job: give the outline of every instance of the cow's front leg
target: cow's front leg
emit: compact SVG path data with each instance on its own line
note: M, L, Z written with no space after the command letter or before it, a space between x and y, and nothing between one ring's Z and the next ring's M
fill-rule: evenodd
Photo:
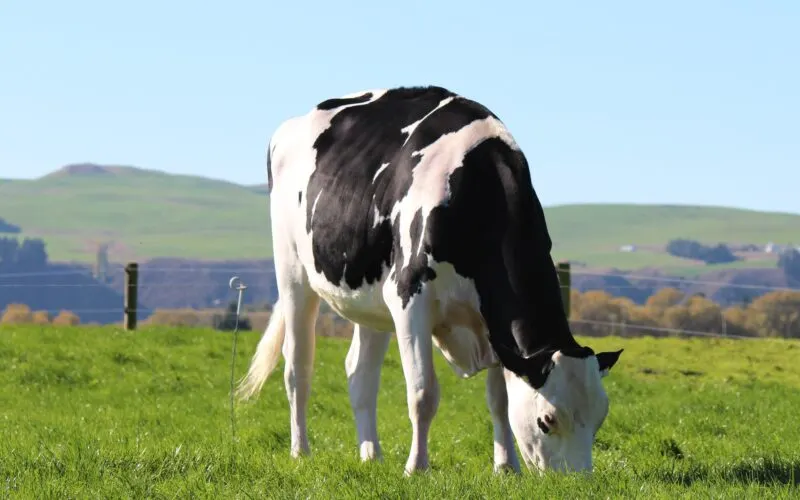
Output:
M356 324L354 330L352 342L345 361L345 366L348 382L349 397L356 424L360 456L362 461L378 459L382 456L377 429L377 400L380 382L381 369L391 336L391 332L379 332L371 330Z
M429 469L428 438L431 423L438 409L439 397L439 387L434 368L432 351L431 308L428 303L424 284L423 291L411 297L406 306L402 308L402 300L396 294L396 285L390 284L386 299L393 316L404 375L406 379L408 412L412 428L412 437L411 446L405 469L405 475Z
M520 466L515 448L514 438L508 416L508 396L502 366L487 368L486 391L486 399L491 415L493 426L494 458L494 472L511 471L520 473Z

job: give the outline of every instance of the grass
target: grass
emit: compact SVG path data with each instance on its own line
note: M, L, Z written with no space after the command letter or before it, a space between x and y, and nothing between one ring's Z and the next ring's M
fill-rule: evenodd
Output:
M268 198L262 189L192 176L166 174L162 172L124 167L103 167L90 174L60 171L36 180L16 180L0 183L0 216L24 229L26 236L43 237L52 260L91 262L98 242L113 241L109 258L115 261L169 257L197 259L258 259L271 257ZM679 269L687 268L687 262L658 251L618 252L620 245L663 245L671 239L680 237L696 239L708 243L728 242L765 244L769 241L784 243L796 241L800 230L800 215L711 207L612 204L592 205L548 206L546 213L555 246L555 257L585 262L590 266L632 269L648 266Z
M3 326L0 330L0 419L4 435L0 445L0 495L25 498L59 497L368 498L673 498L677 497L754 498L797 497L800 478L800 368L796 363L799 343L783 340L748 341L596 338L587 342L597 349L625 348L625 353L605 383L612 402L611 412L595 444L595 473L591 477L547 475L496 476L491 473L492 433L484 401L483 374L469 380L457 380L440 355L436 357L443 399L431 433L432 472L407 479L400 474L408 451L410 430L405 403L405 390L396 344L390 348L383 375L378 417L385 455L384 464L359 464L343 369L348 342L339 339L319 338L309 421L313 457L296 462L288 458L288 412L280 370L272 375L258 400L236 407L237 441L232 440L229 415L230 335L206 330L151 327L131 334L112 327ZM237 362L237 378L244 373L260 333L241 334Z

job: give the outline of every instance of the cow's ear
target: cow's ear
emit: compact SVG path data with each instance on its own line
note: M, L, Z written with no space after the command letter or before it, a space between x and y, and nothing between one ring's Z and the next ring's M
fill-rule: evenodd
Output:
M550 350L542 350L525 357L526 369L525 377L530 385L535 389L540 389L545 383L554 366L553 356L556 351Z
M522 377L525 372L525 366L523 362L523 359L517 351L502 344L498 343L497 345L493 345L494 350L504 367L518 376Z
M612 367L615 365L624 349L620 349L619 351L611 352L603 352L596 354L597 359L599 364L599 368L602 376L606 376Z

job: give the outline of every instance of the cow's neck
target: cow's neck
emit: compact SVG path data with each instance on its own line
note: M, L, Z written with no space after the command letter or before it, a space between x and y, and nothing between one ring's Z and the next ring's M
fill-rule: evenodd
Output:
M523 356L528 356L543 350L571 349L579 346L571 332L561 296L559 283L555 267L549 255L531 256L527 260L495 267L492 272L488 266L484 276L476 282L482 306L482 313L489 328L493 345L516 351Z
M524 158L520 157L521 167L512 175L509 170L500 169L501 177L505 185L504 233L482 270L482 276L476 283L482 304L482 310L495 346L500 343L526 357L543 350L572 349L580 346L572 336L561 296L560 286L555 266L550 254L552 245L542 207L531 185L529 174Z

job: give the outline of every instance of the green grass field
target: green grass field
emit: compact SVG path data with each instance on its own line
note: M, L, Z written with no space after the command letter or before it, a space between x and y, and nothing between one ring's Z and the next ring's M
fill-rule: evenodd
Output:
M174 257L194 259L262 259L272 256L268 199L262 190L210 179L123 167L105 167L105 173L71 173L60 171L36 180L16 180L0 183L0 216L24 229L27 236L43 237L52 260L92 262L97 243L112 241L110 257L113 261L142 260L157 257ZM770 241L781 243L795 242L800 231L800 214L785 214L713 207L630 205L568 205L545 208L549 226L552 233L556 258L584 262L592 267L615 267L621 269L634 269L648 266L679 270L690 268L693 273L709 270L710 266L697 267L688 262L657 251L618 252L620 245L663 245L672 238L690 238L713 244L724 242L765 244ZM757 261L753 267L766 265Z
M410 437L402 375L396 344L391 346L383 374L378 416L385 456L384 464L359 464L343 366L348 341L319 338L309 425L313 457L296 462L288 458L288 412L280 368L267 383L259 399L236 409L237 441L232 441L229 410L231 335L205 330L151 327L132 334L110 327L2 326L0 336L0 496L31 498L467 498L674 498L678 497L751 498L797 497L800 480L800 386L799 343L782 340L747 341L601 338L587 340L595 349L626 349L606 384L612 403L610 415L597 437L594 475L496 476L491 473L492 433L484 398L483 374L469 380L458 380L437 354L442 401L431 432L432 472L412 478L401 477ZM240 335L237 378L244 373L260 333L250 332Z

